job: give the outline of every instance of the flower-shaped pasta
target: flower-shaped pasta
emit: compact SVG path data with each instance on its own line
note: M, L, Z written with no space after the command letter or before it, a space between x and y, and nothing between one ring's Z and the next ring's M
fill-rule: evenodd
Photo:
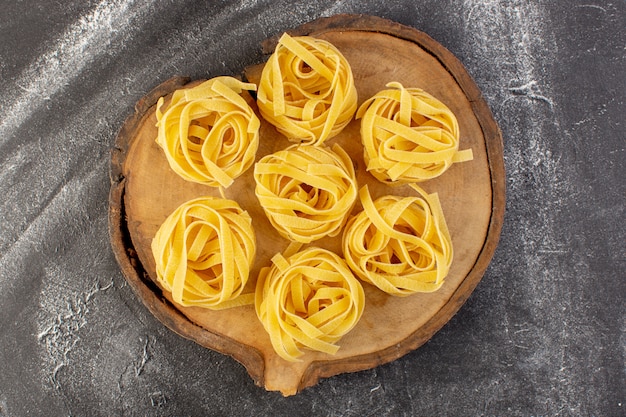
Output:
M411 186L422 196L418 197L399 197L391 195L384 196L373 202L366 186L359 191L364 210L349 220L343 235L343 252L347 263L359 278L374 285L388 294L399 296L405 296L418 292L431 292L437 290L442 285L451 265L453 253L450 235L436 194L428 195L416 185Z
M241 294L248 279L250 269L254 261L256 248L255 236L250 217L235 201L209 197L202 197L182 204L161 225L152 242L152 250L155 261L158 282L167 290L171 292L173 300L182 306L198 306L216 310L253 303L254 294Z
M172 169L185 180L213 186L227 187L253 164L258 146L260 121L246 101L240 94L244 90L253 90L257 87L253 84L244 83L232 77L217 77L189 89L178 90L173 93L171 102L165 112L160 111L165 99L159 98L156 111L158 132L157 142L163 150Z
M472 159L472 149L459 151L459 129L456 117L444 104L431 95L418 88L405 88L399 83L393 82L386 85L391 88L381 91L363 103L358 110L356 118L361 118L361 139L364 146L364 156L367 166L367 170L379 180L388 184L399 183L414 183L437 177L449 168L453 162L460 162Z
M255 193L270 222L283 237L293 241L308 243L326 236L334 236L339 234L356 200L357 186L354 168L348 155L340 146L335 145L332 150L325 147L306 145L294 145L286 149L266 156L255 164L254 175L256 184Z
M350 65L344 57L333 45L326 41L307 36L291 37L285 33L280 39L274 52L270 57L263 69L258 91L257 103L262 116L274 126L291 141L318 145L339 133L351 120L357 108L357 93Z
M323 249L312 247L289 256L286 260L280 253L272 258L273 266L262 268L257 283L255 297L255 307L257 315L269 335L274 349L278 355L289 361L297 361L302 354L301 348L306 348L331 354L335 354L339 348L335 343L355 326L362 314L364 306L364 292L361 284L354 276L343 260L338 255Z

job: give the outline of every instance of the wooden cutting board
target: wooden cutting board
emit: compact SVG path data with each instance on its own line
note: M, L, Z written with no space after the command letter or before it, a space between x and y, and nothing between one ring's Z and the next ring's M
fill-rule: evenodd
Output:
M456 164L440 177L420 185L429 192L438 192L451 234L454 250L454 261L444 285L436 293L418 294L403 298L389 296L365 283L366 306L362 318L354 329L339 342L341 348L335 356L308 351L300 362L290 363L277 356L271 346L269 338L255 314L253 305L218 311L178 306L156 282L155 265L150 248L151 241L162 222L181 203L203 195L220 196L217 189L184 181L171 171L161 150L156 144L155 105L158 98L200 82L178 77L161 84L137 103L135 113L128 118L119 132L111 160L110 231L112 246L125 278L141 300L160 321L175 332L206 347L231 356L242 364L258 385L290 395L315 384L320 378L374 367L393 360L422 345L454 315L478 284L496 248L503 220L505 201L504 165L501 134L479 90L460 62L442 46L422 32L381 18L359 15L338 15L308 23L288 33L292 35L309 35L328 40L342 52L352 67L360 104L393 81L401 82L405 87L419 87L443 101L457 116L461 131L460 149L472 148L474 157L472 161ZM276 252L283 251L289 244L270 225L254 195L254 181L251 168L224 192L226 197L237 201L252 216L257 238L257 255L249 285L252 292L256 274ZM374 198L385 194L415 195L407 186L389 187L379 182L365 171L358 121L352 121L342 133L326 144L338 143L348 152L357 168L359 186L368 185ZM291 145L271 126L263 121L257 158ZM252 82L258 82L263 63L242 70L242 77ZM339 239L331 237L314 243L340 254ZM262 42L263 52L271 54L279 36ZM246 97L254 107L253 97Z

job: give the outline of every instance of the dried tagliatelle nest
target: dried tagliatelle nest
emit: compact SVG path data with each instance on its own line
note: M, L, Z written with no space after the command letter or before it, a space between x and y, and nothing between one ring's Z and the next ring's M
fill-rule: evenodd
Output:
M388 89L379 92L364 102L357 111L356 118L361 120L361 138L364 148L364 156L368 171L379 180L388 184L421 182L441 175L455 162L460 162L472 159L472 149L459 151L459 129L457 119L450 109L435 97L418 88L406 88L396 81L387 84Z
M319 145L328 139L336 135L350 122L357 108L357 93L350 65L343 55L329 42L309 36L292 37L285 33L280 39L273 53L265 65L262 73L258 91L257 102L261 115L291 141Z
M341 258L333 252L315 247L310 247L285 258L281 253L272 258L272 266L261 269L257 283L255 306L257 315L269 335L273 347L277 354L287 361L296 361L303 353L302 348L333 354L340 348L335 343L353 328L359 320L363 312L365 299L362 286Z
M357 185L354 167L347 153L338 144L332 148L306 145L295 145L262 158L254 166L254 177L256 184L255 192L260 204L272 225L285 238L295 242L308 243L326 236L335 236L340 233L356 200L357 192Z
M251 218L235 201L220 198L205 197L192 200L182 204L166 219L157 232L152 242L152 250L156 263L157 280L166 290L171 292L173 300L182 306L196 306L216 310L253 303L253 294L243 294L256 253L256 240Z
M160 98L157 104L158 135L157 142L163 150L170 166L177 174L186 180L212 186L227 187L253 164L259 143L259 133L260 121L246 101L240 94L244 90L256 90L255 84L244 83L232 77L216 77L192 88L175 91L169 104L164 112L160 111L165 99Z
M418 292L431 292L440 288L449 270L453 255L452 242L438 198L436 194L427 194L417 186L413 186L420 196L401 197L386 195L373 202L366 185L360 191L360 197L364 210L349 220L343 235L343 253L348 264L357 276L364 281L372 284L388 294L396 296L405 296Z

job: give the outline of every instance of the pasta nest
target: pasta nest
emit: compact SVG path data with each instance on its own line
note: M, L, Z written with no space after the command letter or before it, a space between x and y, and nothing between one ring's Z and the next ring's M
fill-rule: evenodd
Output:
M363 312L365 298L362 286L339 256L327 250L311 247L286 258L279 254L272 258L273 266L262 268L257 282L255 304L256 313L269 335L273 346L278 355L289 361L296 361L303 354L301 347L334 355L340 348L335 343L355 326Z
M244 90L256 90L255 84L244 83L232 77L216 77L189 89L181 89L174 92L170 103L165 112L160 112L165 98L159 98L156 112L158 132L157 142L163 150L173 171L186 180L211 186L227 187L253 164L259 143L259 135L260 121L246 101L240 94Z
M334 236L339 234L356 200L357 194L357 184L353 164L347 153L337 144L331 148L307 145L294 145L286 149L263 157L255 164L254 177L256 184L255 193L268 219L280 235L292 241L308 243L326 236Z
M255 234L252 226L251 217L234 201L220 198L202 197L183 203L161 225L152 242L152 251L155 259L158 282L167 290L171 292L173 300L182 306L198 306L215 310L253 303L253 294L242 294L248 279L250 269L254 261L256 248Z
M257 98L257 103L262 116L291 141L319 145L327 139L337 135L351 120L357 108L357 93L351 68L348 62L335 46L326 41L307 36L291 37L285 33L280 39L273 53L263 68Z
M364 157L368 171L380 181L388 184L401 183L416 183L437 177L447 170L453 162L460 162L472 159L472 149L459 151L459 127L456 117L447 106L433 96L418 88L405 88L398 82L387 83L388 89L380 91L361 105L357 111L356 118L361 119L361 138L364 149Z
M360 197L364 210L349 220L342 239L343 252L347 263L357 276L363 280L374 285L386 293L397 296L405 296L418 292L432 292L441 287L451 265L453 253L451 239L437 195L433 194L428 195L418 187L412 186L419 193L420 197L402 197L386 195L373 202L366 185L360 191Z

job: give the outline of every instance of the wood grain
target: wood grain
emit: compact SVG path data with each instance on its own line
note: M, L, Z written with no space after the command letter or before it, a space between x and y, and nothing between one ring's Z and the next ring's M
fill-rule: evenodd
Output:
M342 52L352 66L360 103L380 90L390 81L398 81L408 87L420 87L446 103L457 116L461 132L460 149L472 148L475 160L455 165L443 175L422 185L427 191L439 194L453 240L455 258L444 286L438 292L401 298L391 297L366 284L366 306L362 319L352 331L340 341L341 348L335 356L312 352L307 353L299 363L288 363L275 354L252 306L216 311L178 306L156 283L154 262L150 250L150 242L163 220L182 202L203 195L220 196L216 189L184 181L172 172L155 141L156 133L154 107L157 99L185 86L194 85L182 77L169 80L142 99L119 133L111 160L110 229L112 246L125 277L138 296L155 316L174 331L211 349L230 355L243 364L258 385L290 395L316 383L322 377L370 368L393 360L422 345L453 316L478 284L497 246L504 213L504 170L501 134L478 89L459 61L442 46L421 32L380 18L357 15L340 15L309 23L295 30L291 34L307 34L328 40ZM251 291L257 271L269 263L269 258L289 245L269 224L254 195L254 181L250 169L226 191L226 197L236 200L252 215L258 243L257 259L251 275ZM365 171L357 121L353 121L340 135L328 142L340 144L348 153L357 167L359 186L368 184L374 197L386 194L407 195L413 192L407 187L389 187L377 181ZM291 144L267 123L263 123L257 159ZM262 64L243 70L243 76L254 83L258 80ZM323 239L315 244L339 252L339 239ZM271 52L277 37L263 42L264 51Z

